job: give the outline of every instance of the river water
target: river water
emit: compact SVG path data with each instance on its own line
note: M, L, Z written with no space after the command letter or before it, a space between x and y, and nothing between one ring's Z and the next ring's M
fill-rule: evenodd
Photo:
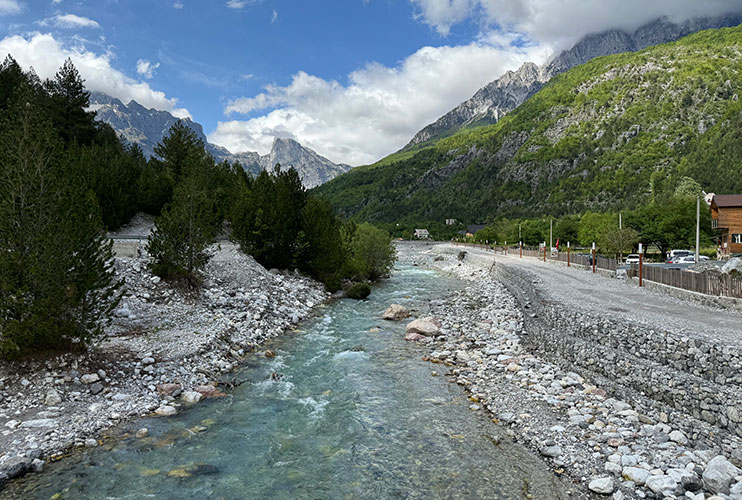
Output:
M404 323L383 322L379 315L393 301L426 312L427 301L460 287L461 283L419 268L401 264L391 279L376 287L368 301L339 300L324 307L299 330L267 345L277 354L271 359L256 351L236 377L246 381L225 398L206 401L175 417L143 419L124 431L147 426L150 436L141 440L124 435L101 447L80 452L56 464L49 464L43 474L31 475L2 492L10 498L37 499L320 499L567 499L564 486L539 458L515 443L481 411L472 411L463 391L444 374L445 367L421 361L424 347L404 341Z

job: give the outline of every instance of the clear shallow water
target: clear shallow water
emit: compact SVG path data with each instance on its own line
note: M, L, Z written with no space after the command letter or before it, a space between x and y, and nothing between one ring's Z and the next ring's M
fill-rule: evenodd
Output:
M375 289L368 301L342 300L329 305L298 331L268 345L277 355L271 360L256 352L236 378L247 381L226 398L207 401L175 417L142 420L130 428L148 427L151 435L146 439L121 438L104 447L83 452L48 467L42 475L31 475L2 492L3 498L54 499L419 499L566 499L562 485L539 459L511 441L481 412L472 412L462 390L445 376L431 377L432 370L444 371L443 367L421 361L421 346L403 341L404 323L383 322L379 314L393 301L426 310L427 301L461 285L419 268L402 266L393 278Z

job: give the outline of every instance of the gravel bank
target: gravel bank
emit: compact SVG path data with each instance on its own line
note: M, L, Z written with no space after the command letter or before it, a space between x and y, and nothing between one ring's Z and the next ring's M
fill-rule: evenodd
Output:
M294 273L269 272L229 242L214 247L214 256L207 266L202 291L188 293L170 286L148 271L145 258L116 258L117 277L125 279L125 295L104 338L97 341L82 355L65 354L47 359L0 363L0 484L31 471L42 471L45 461L58 459L74 447L97 446L104 430L144 415L170 415L207 397L219 397L232 379L230 372L238 366L242 357L265 341L289 330L328 298L322 285Z
M547 357L527 343L530 316L534 314L529 306L523 311L514 296L496 279L482 259L457 259L456 253L439 254L423 247L400 245L400 257L472 281L465 290L430 303L430 312L440 323L440 332L422 341L429 344L431 361L448 366L450 375L469 392L474 411L488 410L496 420L510 428L516 437L542 455L557 474L567 474L583 486L580 498L670 498L742 500L742 450L739 438L726 434L719 444L700 438L705 432L690 433L688 424L721 434L725 432L676 409L671 411L651 398L637 393L634 398L621 397L628 391L614 391L616 383Z

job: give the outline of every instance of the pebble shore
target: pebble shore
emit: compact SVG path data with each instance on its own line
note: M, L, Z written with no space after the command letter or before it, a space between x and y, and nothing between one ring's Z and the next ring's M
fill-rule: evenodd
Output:
M515 438L540 454L557 475L566 474L580 486L577 498L643 499L742 500L742 450L732 447L730 452L717 447L698 447L675 423L675 417L658 408L638 407L613 395L588 375L553 364L525 348L521 338L527 323L518 302L484 265L459 259L455 252L443 253L417 246L406 248L402 245L399 256L421 266L435 269L472 282L466 289L430 303L430 315L440 326L437 332L415 338L428 346L430 361L448 367L449 374L470 395L472 411L487 411L495 421L508 428Z
M206 267L203 287L197 293L175 288L148 272L146 258L116 257L117 278L125 280L125 293L104 338L97 341L83 354L64 354L46 359L0 362L0 487L8 481L33 471L40 472L47 461L59 459L74 448L99 446L104 430L147 415L169 416L205 398L222 396L233 380L232 372L248 352L256 349L267 340L287 332L329 298L322 285L293 272L268 271L229 242L213 246L214 256Z

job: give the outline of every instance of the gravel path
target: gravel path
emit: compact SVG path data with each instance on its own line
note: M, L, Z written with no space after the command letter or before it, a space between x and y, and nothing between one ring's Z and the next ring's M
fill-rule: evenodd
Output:
M678 333L742 348L742 315L735 311L714 309L638 287L624 280L606 277L578 267L568 267L531 258L520 259L516 256L495 255L496 265L512 266L530 274L534 284L545 299L563 304L568 308L594 315L645 324L648 328L671 330ZM492 257L493 253L474 248L465 248L472 254Z

